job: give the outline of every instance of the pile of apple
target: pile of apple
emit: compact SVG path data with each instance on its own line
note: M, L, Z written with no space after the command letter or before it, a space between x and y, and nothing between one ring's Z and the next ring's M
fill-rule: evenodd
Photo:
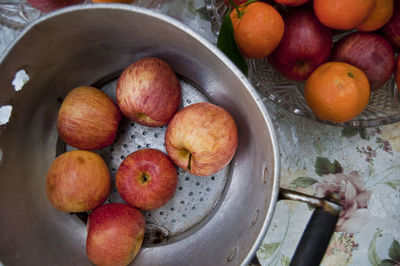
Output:
M134 62L125 69L120 76L116 88L116 103L102 91L93 87L82 86L71 90L63 101L58 114L57 127L60 137L68 144L76 149L62 154L54 159L48 170L45 187L48 200L57 209L66 212L89 212L87 228L86 253L89 259L97 265L127 265L135 258L142 244L145 231L145 221L141 211L156 209L167 203L173 196L177 186L178 179L177 166L199 177L215 174L232 161L238 142L237 126L232 116L222 107L209 103L195 103L179 110L181 103L181 89L179 81L170 65L160 58L147 57ZM122 116L146 126L157 127L168 124L165 135L166 154L160 150L147 148L133 152L123 160L116 173L115 184L118 192L125 203L104 203L109 195L112 181L108 167L100 155L93 150L102 149L114 143Z
M323 19L314 12L312 0L265 0L269 4L274 5L282 15L285 27L284 34L278 46L267 58L269 64L281 75L292 81L305 81L317 67L329 61L338 61L347 63L357 67L362 70L369 80L371 91L376 91L383 87L394 73L400 88L400 70L395 69L395 53L400 51L400 1L394 0L394 11L392 15L386 18L386 23L379 28L372 31L364 31L356 26L350 29L337 29L331 28L323 23ZM246 0L235 0L234 3L238 5L246 3ZM229 5L230 0L224 0L225 4ZM400 66L400 56L396 64Z

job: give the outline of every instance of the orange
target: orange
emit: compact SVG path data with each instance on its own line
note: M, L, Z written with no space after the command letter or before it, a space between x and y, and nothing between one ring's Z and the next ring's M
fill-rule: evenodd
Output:
M370 93L370 86L366 75L358 68L349 64L341 62L328 62L318 67L310 76L306 81L304 94L307 104L316 116L320 119L333 122L344 122L350 120L360 114L368 104Z
M393 14L394 6L394 0L377 0L375 7L373 10L363 23L356 28L360 31L374 31L380 28L388 22Z
M244 56L251 58L262 58L267 56L277 47L281 40L284 32L284 22L282 17L277 10L267 3L259 2L254 2L247 5L246 4L242 5L238 8L239 10L234 9L230 14L234 31L234 38L238 47Z
M367 17L371 13L375 6L377 0L314 0L313 6L316 15L322 24L326 26L334 29L343 30L348 30L356 27L360 25Z

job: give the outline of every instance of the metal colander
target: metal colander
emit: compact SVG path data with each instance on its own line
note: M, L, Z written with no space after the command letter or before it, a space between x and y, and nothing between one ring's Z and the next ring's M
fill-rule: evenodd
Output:
M211 176L201 177L194 176L178 167L178 183L176 191L173 198L165 205L155 210L148 211L144 211L144 215L146 220L146 233L143 246L150 246L156 244L161 244L173 241L173 237L179 236L180 234L189 230L207 217L207 216L217 204L222 195L229 177L230 165ZM103 158L109 167L112 178L113 187L107 201L110 202L124 202L118 193L115 186L115 175L122 161L132 152L145 148L153 148L158 149L166 153L164 141L166 126L156 127L148 127L133 122L125 117L121 122L115 143L110 147L97 151ZM203 102L211 102L209 98L201 91L203 90L182 76L180 82L182 93L181 108L194 103ZM117 79L105 84L96 84L96 86L102 90L116 102L116 98L115 94L116 90ZM59 153L76 149L68 145L65 145L65 150L60 149ZM85 222L88 214L79 214L78 216Z
M113 97L116 79L124 68L136 60L148 56L159 57L168 63L180 78L183 91L182 106L202 101L210 101L225 108L234 118L238 126L239 143L235 156L229 166L214 176L196 177L180 170L177 189L173 199L160 209L144 212L147 222L145 242L132 265L241 265L250 261L264 237L271 219L278 195L279 175L279 154L273 126L261 99L243 74L213 45L187 27L173 19L156 12L128 5L107 4L71 6L52 13L41 18L26 28L0 61L0 106L9 105L13 107L9 123L1 128L0 148L2 152L0 167L2 185L0 189L0 226L2 230L0 237L0 261L6 265L86 265L90 264L85 252L86 231L85 214L70 214L56 210L47 200L44 187L47 169L57 155L70 149L59 138L56 125L58 111L63 99L70 90L78 86L93 86L101 89ZM128 120L123 120L115 144L97 152L103 156L113 176L123 159L133 151L146 147L157 148L165 152L163 144L165 128L147 128ZM15 74L24 69L30 80L17 92L12 85ZM108 200L121 201L114 188Z

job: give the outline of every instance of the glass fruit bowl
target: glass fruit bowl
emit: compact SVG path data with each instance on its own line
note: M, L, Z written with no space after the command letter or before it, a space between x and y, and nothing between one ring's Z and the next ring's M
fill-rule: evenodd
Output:
M29 5L26 0L0 0L0 24L10 28L14 30L21 30L27 25L45 14ZM165 0L134 0L133 5L149 8L157 10L161 9L162 5ZM82 4L91 4L94 3L90 0L83 0Z
M246 59L249 68L248 77L251 82L261 95L290 112L322 123L339 126L354 127L375 127L400 121L400 113L399 92L397 88L393 77L380 89L371 93L369 104L360 115L349 121L342 123L335 123L318 119L307 105L304 96L304 82L295 82L287 79L279 74L271 67L266 59ZM218 35L223 18L227 10L223 0L204 0L209 14L213 32ZM346 32L333 36L333 42L335 42L350 32Z

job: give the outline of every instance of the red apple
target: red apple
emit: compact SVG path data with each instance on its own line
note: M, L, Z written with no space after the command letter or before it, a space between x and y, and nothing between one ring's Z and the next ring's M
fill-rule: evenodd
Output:
M289 6L299 6L304 4L308 2L310 0L275 0L275 2Z
M395 73L395 80L398 90L400 90L400 56L398 56L396 60Z
M234 155L238 144L238 136L236 124L231 115L223 108L210 103L197 103L188 106L182 109L176 114L167 127L165 138L165 144L167 152L171 159L181 168L197 176L205 176L214 174L223 168L230 162Z
M335 45L332 57L332 61L339 61L348 63L357 67L365 73L370 83L371 90L376 90L382 87L389 79L393 73L394 65L394 52L390 44L382 37L374 33L354 32L344 37Z
M91 262L97 265L119 265L124 266L130 264L136 256L141 247L145 232L145 221L141 212L126 204L120 203L109 203L101 206L97 208L89 215L87 228L86 253Z
M283 37L278 47L268 57L268 61L274 69L275 69L282 75L291 80L300 81L306 80L313 71L320 65L328 61L332 47L332 31L328 28L321 24L310 8L295 8L284 17L285 29Z
M64 153L57 157L52 163L48 171L46 178L46 191L47 197L54 207L62 211L69 212L82 212L91 210L103 203L109 195L111 186L111 180L109 171L103 159L97 154L93 152L80 150L76 150Z
M129 4L134 2L136 0L92 0L93 3L120 3Z
M68 144L76 148L88 150L100 149L111 145L115 140L121 118L121 114L117 106L110 97L101 91L95 88L82 86L74 89L68 93L62 104L58 114L57 128L61 138Z
M164 205L173 197L178 181L178 176L176 167L166 154L156 149L142 149L132 153L124 159L117 171L116 176L116 186L121 198L131 205L143 210L149 210L156 209Z
M181 99L181 89L179 81L172 68L164 61L158 58L147 57L135 62L126 68L121 75L118 81L116 90L117 102L123 114L130 119L140 124L153 127L161 126L167 124L172 118L179 108Z
M391 18L381 29L384 37L388 40L397 52L399 52L400 50L400 1L396 0L394 2L394 7L393 14Z
M27 0L28 3L33 7L45 13L50 12L57 9L72 5L79 4L84 2L84 0Z
M233 3L237 6L241 5L242 4L247 2L247 0L233 0ZM230 6L231 2L230 4L230 0L224 0L224 2L226 6Z

